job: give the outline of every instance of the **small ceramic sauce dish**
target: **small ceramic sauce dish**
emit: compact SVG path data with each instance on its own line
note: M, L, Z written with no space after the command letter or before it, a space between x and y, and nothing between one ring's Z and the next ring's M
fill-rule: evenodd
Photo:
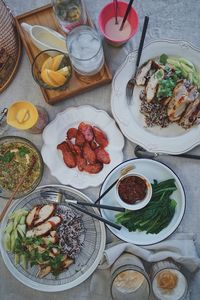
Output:
M137 173L129 173L119 178L119 179L116 185L116 198L119 204L123 207L130 210L137 210L142 208L146 206L150 200L152 196L152 187L150 182L144 175Z

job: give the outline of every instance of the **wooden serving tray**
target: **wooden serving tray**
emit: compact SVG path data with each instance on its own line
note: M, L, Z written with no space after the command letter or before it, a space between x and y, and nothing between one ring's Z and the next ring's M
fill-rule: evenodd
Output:
M25 48L31 64L33 63L34 57L41 51L35 47L31 40L28 33L19 25L23 22L27 23L31 25L41 25L49 27L55 30L64 35L64 33L61 29L58 24L51 5L47 5L42 7L20 15L15 17L18 30L20 34L23 44ZM100 86L105 84L111 82L112 78L111 74L106 64L104 64L104 70L103 75L99 76L94 76L93 79L86 82L78 79L76 76L74 71L72 72L72 76L66 89L62 91L54 90L50 90L41 88L45 101L49 104L54 104L66 99L82 93ZM92 21L88 18L88 24L92 27Z

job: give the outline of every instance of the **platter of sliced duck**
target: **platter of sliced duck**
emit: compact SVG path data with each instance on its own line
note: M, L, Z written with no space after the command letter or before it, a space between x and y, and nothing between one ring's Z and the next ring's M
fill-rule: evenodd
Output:
M105 245L105 229L103 224L89 216L81 213L74 208L64 204L64 201L58 201L56 195L61 195L73 200L80 200L86 202L92 201L88 197L73 188L56 185L52 185L39 188L24 198L14 203L10 208L2 222L1 226L0 247L2 256L5 264L14 277L27 286L40 291L52 292L65 290L73 287L81 283L89 277L96 268L101 258ZM98 212L96 208L88 207L88 210Z
M180 41L161 40L152 42L145 47L142 54L141 63L136 75L136 83L134 89L132 101L129 105L126 98L126 84L133 74L137 51L128 55L124 63L116 73L113 80L111 102L112 113L125 136L130 140L138 144L149 151L176 154L187 152L200 143L200 49L194 48L190 43Z

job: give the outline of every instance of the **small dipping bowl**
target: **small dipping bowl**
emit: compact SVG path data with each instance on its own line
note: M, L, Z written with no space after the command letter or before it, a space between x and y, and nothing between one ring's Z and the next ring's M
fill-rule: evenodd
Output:
M137 173L129 173L125 175L121 177L120 177L116 185L116 198L119 204L126 209L131 210L138 210L146 206L150 200L152 196L152 187L150 182L144 175Z
M39 53L35 58L32 65L32 74L34 79L39 86L45 89L54 90L62 90L66 89L68 83L71 77L72 73L72 67L71 62L67 54L57 50L52 49L48 49ZM67 67L68 71L69 69L69 74L65 75L64 74L66 73L61 73L57 75L56 76L54 72L54 77L50 78L51 82L55 83L53 84L55 85L51 85L47 83L48 80L46 82L42 80L41 75L42 67L47 59L54 59L54 58L59 55L63 55L63 56L62 60L58 64L57 68L59 69L55 70L55 65L54 63L54 68L53 70L50 62L50 65L47 61L45 68L50 70L51 71L55 72L62 70ZM55 81L60 80L60 76L59 75L65 76L66 80L61 82L63 83L59 85L59 81L57 82ZM49 75L47 74L48 79L49 79Z
M118 30L120 26L128 6L128 3L122 1L118 1L118 12L117 16L119 25L114 24L115 16L115 7L113 3L110 3L105 6L101 11L98 18L98 22L100 30L107 42L109 44L115 47L120 47L135 35L138 29L139 20L138 15L136 11L132 6L129 13L129 14L125 23L122 31ZM113 34L108 34L108 30L109 22L113 23L114 30ZM115 33L119 31L119 36Z

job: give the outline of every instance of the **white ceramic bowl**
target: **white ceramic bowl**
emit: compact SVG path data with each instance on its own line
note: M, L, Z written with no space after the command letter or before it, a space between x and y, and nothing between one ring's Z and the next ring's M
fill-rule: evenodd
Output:
M116 185L116 199L120 205L121 206L129 210L138 210L146 206L149 202L152 196L152 187L150 182L144 175L137 173L132 172L120 177ZM120 197L119 192L119 186L122 180L128 177L132 177L134 176L138 177L145 181L147 189L147 191L144 199L143 200L139 200L132 204L129 204L127 203Z

